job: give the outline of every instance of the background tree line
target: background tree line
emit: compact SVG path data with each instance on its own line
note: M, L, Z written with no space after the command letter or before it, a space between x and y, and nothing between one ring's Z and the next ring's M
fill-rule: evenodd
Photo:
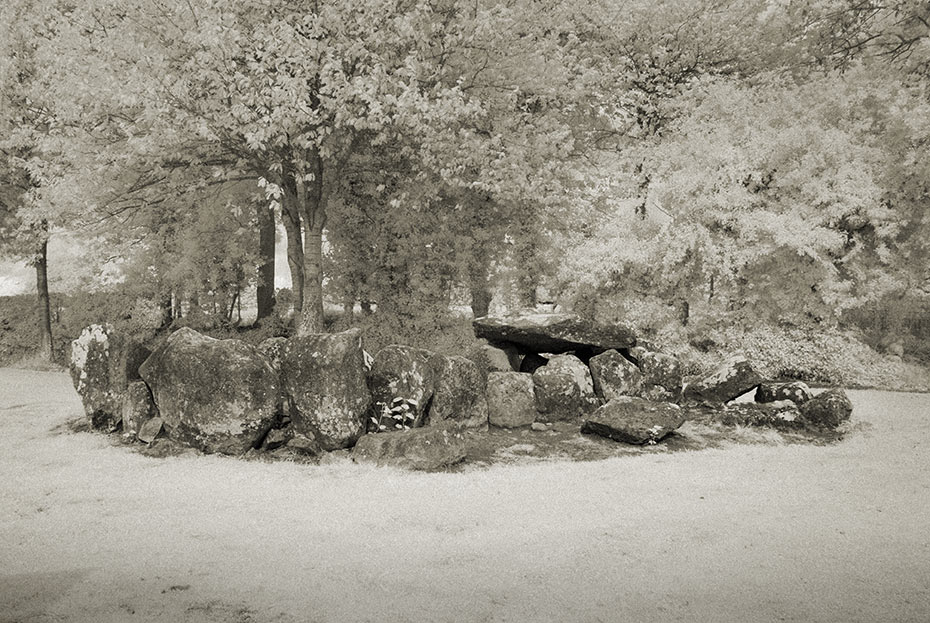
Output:
M864 321L894 301L919 312L927 307L927 262L929 10L926 3L835 0L560 1L556 0L389 0L296 2L288 0L10 0L0 7L0 221L6 252L28 260L37 270L42 350L51 354L46 241L57 232L78 232L99 266L117 274L121 296L148 301L161 312L148 326L170 326L181 314L204 325L236 325L244 293L256 287L259 321L283 331L314 332L333 328L324 317L324 299L346 308L346 319L412 342L450 332L450 308L468 304L477 316L498 305L532 305L536 287L544 282L566 308L601 319L634 323L651 339L699 345L735 343L760 327L836 327ZM288 300L275 302L273 253L277 226L284 230L292 289ZM296 316L290 328L283 319L292 306Z

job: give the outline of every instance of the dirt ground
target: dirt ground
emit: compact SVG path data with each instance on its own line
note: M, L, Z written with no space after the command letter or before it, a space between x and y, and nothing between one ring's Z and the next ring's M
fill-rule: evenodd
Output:
M454 473L412 473L342 462L322 466L189 455L157 459L114 445L103 435L71 432L62 424L80 413L80 403L64 374L0 369L0 622L94 621L104 622L549 621L837 621L930 621L930 395L853 391L855 428L843 441L829 445L733 444L693 451L654 450L591 462L556 460L473 466Z

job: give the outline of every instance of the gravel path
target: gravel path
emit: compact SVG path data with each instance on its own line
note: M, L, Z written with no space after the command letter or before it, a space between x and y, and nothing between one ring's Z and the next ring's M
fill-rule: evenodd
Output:
M111 444L103 435L69 433L62 423L80 413L80 404L65 374L0 369L0 622L91 621L95 622L514 621L801 621L930 622L930 395L853 391L855 432L835 445L731 445L716 449L620 457L596 462L559 462L474 468L455 474L413 474L346 463L324 466L251 462L211 456L149 458Z

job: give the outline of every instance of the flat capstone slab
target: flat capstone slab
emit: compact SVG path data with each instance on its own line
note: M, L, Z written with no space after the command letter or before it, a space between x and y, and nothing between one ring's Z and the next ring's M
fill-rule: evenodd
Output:
M495 343L511 343L537 353L561 353L577 351L585 351L595 353L611 349L621 350L633 347L636 343L636 337L631 328L621 325L598 325L572 314L528 314L511 317L484 317L473 320L473 325L476 336Z

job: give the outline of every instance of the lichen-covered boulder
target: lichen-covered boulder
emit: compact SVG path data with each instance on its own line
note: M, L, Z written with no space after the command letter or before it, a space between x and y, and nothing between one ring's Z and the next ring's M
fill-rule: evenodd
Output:
M809 387L804 383L800 381L795 381L788 383L761 383L756 390L754 398L757 403L768 403L778 401L790 400L799 406L811 399L813 395Z
M365 427L365 415L370 403L370 395L366 378L361 336L359 329L351 329L344 332L332 334L311 334L290 338L285 346L281 364L286 393L293 408L290 415L294 432L313 437L325 451L349 447L363 434Z
M590 371L582 361L573 355L566 354L553 356L546 365L539 368L532 374L537 414L536 421L545 422L574 419L592 410L598 404Z
M465 357L436 355L432 362L435 373L435 381L432 402L429 409L429 422L431 426L445 422L454 422L466 428L486 429L488 425L488 410L486 377L481 372L477 364Z
M637 349L636 354L638 365L642 373L641 395L647 399L677 401L682 389L683 381L681 363L676 357L667 354Z
M122 414L122 429L124 434L135 436L146 422L152 418L157 416L158 412L149 389L143 380L129 382L124 394Z
M637 396L641 390L643 375L638 367L615 350L609 350L591 358L589 365L595 392L600 399L605 402L624 396Z
M736 356L727 360L712 373L689 384L684 391L684 400L691 402L701 402L713 404L720 404L728 402L752 390L762 382L762 378L756 371L748 360L741 356Z
M257 349L239 340L219 340L201 334L189 328L182 328L170 336L140 367L139 372L150 388L169 438L208 452L239 454L259 444L273 423L279 389L277 375Z
M537 353L562 353L581 350L587 350L599 352L609 349L621 349L633 346L636 340L634 332L628 327L617 325L601 325L581 318L575 315L560 313L542 313L508 317L483 317L473 321L474 330L477 337L486 339L494 343L508 343L517 344Z
M413 420L409 423L411 428L422 426L426 417L428 407L434 391L436 372L431 362L435 354L430 351L402 345L390 345L375 353L371 369L368 374L368 385L370 389L373 409L380 409L384 406L390 407L395 400L401 399L411 404Z
M366 434L358 442L352 452L352 457L357 461L375 463L379 465L399 467L413 470L434 471L449 467L464 460L466 456L465 438L460 429L455 425L431 426L389 434Z
M769 427L781 430L790 430L804 427L798 407L792 400L779 400L765 403L750 402L746 403L731 403L716 412L716 419L723 424L730 426L759 427Z
M633 397L622 397L604 404L586 418L581 429L581 433L594 434L622 442L639 445L658 442L682 425L685 420L682 409L675 404L667 403L656 403Z
M801 417L803 421L818 427L835 428L850 418L853 407L851 402L845 392L841 389L830 389L814 397L800 406Z
M129 383L139 379L139 367L149 355L150 351L128 336L117 331L109 324L95 324L85 328L77 339L72 342L70 372L73 384L82 401L85 413L94 428L110 431L116 430L122 421L125 396Z
M488 378L488 385L489 425L505 428L514 428L531 425L535 420L537 415L534 390L534 384L532 375L516 372L491 372Z

